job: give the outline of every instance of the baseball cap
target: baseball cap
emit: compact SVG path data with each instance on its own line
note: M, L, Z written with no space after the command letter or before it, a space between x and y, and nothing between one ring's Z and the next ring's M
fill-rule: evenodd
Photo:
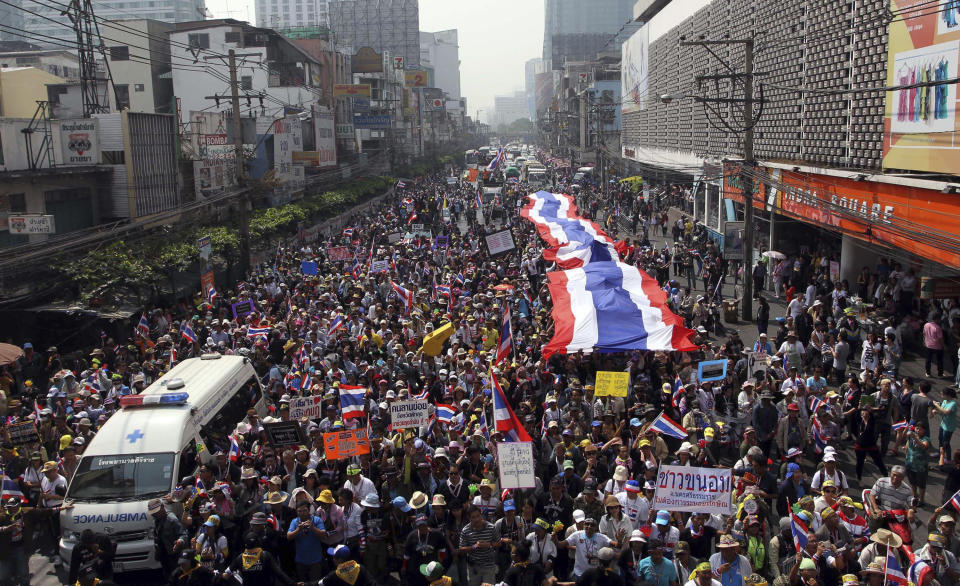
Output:
M668 525L670 521L670 512L662 510L657 513L655 523L658 525Z

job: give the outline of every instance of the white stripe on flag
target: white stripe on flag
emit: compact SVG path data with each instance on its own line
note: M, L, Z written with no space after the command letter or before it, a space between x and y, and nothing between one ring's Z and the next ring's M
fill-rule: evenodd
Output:
M571 269L567 271L567 290L570 297L570 307L574 320L574 329L568 349L569 353L574 353L581 348L591 348L596 345L599 338L598 326L592 292L586 290L586 279L583 269Z

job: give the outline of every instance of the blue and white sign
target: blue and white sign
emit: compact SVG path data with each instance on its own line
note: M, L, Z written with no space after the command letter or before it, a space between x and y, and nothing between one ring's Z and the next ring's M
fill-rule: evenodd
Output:
M720 381L726 378L728 361L724 358L723 360L703 361L698 363L697 377L700 382Z
M354 128L373 129L386 129L391 127L391 115L356 115L354 118Z

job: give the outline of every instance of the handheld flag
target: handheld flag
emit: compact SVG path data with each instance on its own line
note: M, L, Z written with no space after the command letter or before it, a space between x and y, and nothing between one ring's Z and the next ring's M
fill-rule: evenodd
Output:
M888 547L885 565L885 579L886 583L898 586L907 586L908 579L904 573L895 554L895 548ZM921 578L924 571L923 566L926 566L927 572L931 569L922 561L918 561L911 565L909 572L911 578Z
M650 427L656 431L671 437L682 440L688 438L688 433L686 429L672 420L662 412L661 412L653 422Z
M414 301L414 296L413 291L405 288L391 280L391 286L403 303L404 307L405 313L409 313L412 309Z
M136 327L136 332L141 334L144 336L149 336L150 330L148 321L146 316L143 312L139 321Z
M494 364L498 363L505 358L509 356L513 348L513 342L511 322L510 310L508 306L505 311L504 318L497 347L497 352Z
M362 386L345 385L341 385L339 389L342 417L344 419L360 417L365 416L365 408L364 401L366 393L366 387Z
M960 490L953 494L951 498L945 504L949 504L956 510L960 513Z
M797 553L804 549L808 543L807 534L809 531L805 523L795 514L791 512L791 531Z
M683 388L684 388L682 380L677 372L672 388L672 406L679 409L679 404L682 397Z
M187 340L192 343L197 343L197 338L194 332L189 324L185 324L185 327L181 331L181 336Z
M270 327L250 327L247 331L246 337L249 338L268 337L270 331Z
M475 207L479 209L480 207L481 209L483 205L482 194L482 188L478 188L478 189L475 202Z
M819 398L813 395L810 399L810 412L814 414L822 407L825 405L824 401Z
M207 294L208 298L208 302L212 305L213 305L218 296L215 287L211 286L208 291Z
M450 405L442 404L436 404L436 416L439 421L445 423L450 423L454 417L456 412L456 408Z
M891 429L894 431L899 431L899 430L908 428L909 426L908 422L905 420L892 424Z
M339 330L345 327L343 318L341 315L337 315L331 323L328 330L328 337L332 336Z
M816 452L819 454L823 452L827 446L827 442L823 435L821 424L818 418L815 415L811 420L811 434Z
M495 425L497 430L503 432L506 441L513 442L531 442L532 439L510 406L505 396L496 376L491 372L493 396Z
M400 180L399 179L396 185L396 188L398 188L402 189L406 187L406 183L404 181Z
M417 216L416 211L412 212L408 219L407 224L409 225L416 221L417 220Z
M238 462L240 458L241 452L240 447L234 434L229 435L230 447L228 457L231 462Z

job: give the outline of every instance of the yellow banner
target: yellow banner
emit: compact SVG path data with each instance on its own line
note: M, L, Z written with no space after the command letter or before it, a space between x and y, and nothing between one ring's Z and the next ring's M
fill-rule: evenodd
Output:
M596 372L595 387L595 396L613 396L626 397L629 384L629 373L625 372L601 371Z

